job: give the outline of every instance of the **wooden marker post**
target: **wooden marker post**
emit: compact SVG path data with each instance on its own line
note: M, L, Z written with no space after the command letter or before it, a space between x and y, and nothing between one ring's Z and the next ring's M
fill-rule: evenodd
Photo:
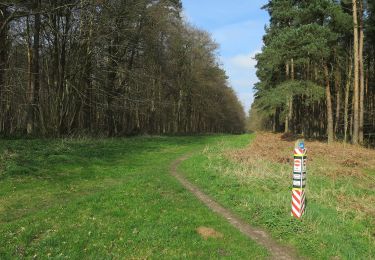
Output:
M303 139L296 141L294 152L293 180L292 199L292 210L291 215L297 218L297 219L301 219L305 211L305 197L306 175L306 164L307 160L306 151Z

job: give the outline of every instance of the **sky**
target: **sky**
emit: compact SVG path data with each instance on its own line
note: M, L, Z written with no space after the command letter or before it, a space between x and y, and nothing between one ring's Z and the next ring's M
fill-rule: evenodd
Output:
M262 45L262 38L264 34L264 29L269 20L268 13L260 8L268 2L267 0L182 0L184 9L184 16L187 21L193 25L210 33L214 41L219 44L219 59L229 78L229 82L237 94L244 107L246 112L248 112L253 101L253 86L257 81L254 56L258 52L260 52Z

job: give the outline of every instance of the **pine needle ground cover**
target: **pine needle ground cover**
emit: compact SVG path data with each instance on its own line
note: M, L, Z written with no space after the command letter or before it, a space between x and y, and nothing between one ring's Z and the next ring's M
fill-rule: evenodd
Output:
M294 247L301 256L313 259L375 259L375 151L338 143L330 145L323 143L306 141L306 146L308 150L307 211L302 222L290 217L291 205L292 173L294 141L283 140L281 135L259 133L255 136L244 135L227 139L218 144L208 144L201 154L197 154L182 164L181 169L189 179L213 197L224 206L230 208L251 224L262 227L270 232L274 238L287 245Z
M169 173L169 165L180 156L188 152L200 150L207 144L233 138L229 136L215 136L211 137L170 137L150 138L144 137L124 139L80 140L0 140L0 259L44 259L48 258L71 259L136 259L157 258L161 259L180 258L262 258L268 255L266 251L231 227L225 220L217 216L199 202L176 181Z

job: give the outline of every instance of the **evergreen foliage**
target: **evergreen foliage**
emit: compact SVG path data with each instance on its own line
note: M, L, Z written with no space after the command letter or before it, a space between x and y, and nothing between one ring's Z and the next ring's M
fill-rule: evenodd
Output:
M263 122L263 127L275 130L303 134L308 137L328 137L329 141L352 138L353 143L364 143L364 139L369 140L374 133L375 125L375 87L375 79L374 68L375 64L374 45L375 33L374 4L363 0L355 1L316 0L312 1L282 0L271 0L263 8L268 11L270 18L270 23L266 30L262 52L256 56L257 64L257 75L260 81L255 87L255 102L250 113L258 122ZM356 138L354 129L359 129ZM354 31L358 36L354 39ZM357 21L357 27L353 20Z

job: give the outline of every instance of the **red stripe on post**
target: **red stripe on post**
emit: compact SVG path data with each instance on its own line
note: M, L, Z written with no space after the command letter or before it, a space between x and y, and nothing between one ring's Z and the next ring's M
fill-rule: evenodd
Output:
M300 211L300 205L295 205L293 201L292 202L292 206L299 211Z
M292 196L298 203L301 203L301 199L299 198L293 193Z
M295 217L299 219L301 216L301 214L299 210L293 207L292 208L292 213Z

